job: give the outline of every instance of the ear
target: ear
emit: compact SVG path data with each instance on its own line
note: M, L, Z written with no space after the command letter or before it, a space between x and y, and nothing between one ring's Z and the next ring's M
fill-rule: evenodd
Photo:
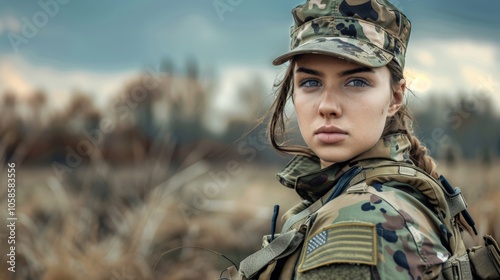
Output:
M402 78L398 83L393 86L393 92L391 98L391 103L388 110L388 115L386 116L390 117L394 116L398 110L402 107L403 102L403 98L406 87L406 81Z

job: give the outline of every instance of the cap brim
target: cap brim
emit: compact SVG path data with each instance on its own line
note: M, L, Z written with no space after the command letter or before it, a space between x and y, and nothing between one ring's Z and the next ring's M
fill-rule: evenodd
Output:
M273 60L273 65L280 65L288 61L295 56L302 54L320 54L334 56L348 60L369 67L379 67L384 66L392 60L394 56L373 44L357 40L357 39L342 37L321 37L308 41L292 50L284 54L279 56Z

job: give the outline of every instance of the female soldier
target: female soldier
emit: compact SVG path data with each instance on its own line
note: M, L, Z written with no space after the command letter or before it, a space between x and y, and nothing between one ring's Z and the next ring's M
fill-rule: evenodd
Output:
M453 269L465 276L470 275L470 266L465 259L454 259L455 252L465 253L454 219L458 211L464 211L463 199L450 210L447 204L446 194L439 185L434 163L410 128L412 120L403 101L406 84L403 75L406 49L410 34L410 22L398 9L386 0L310 0L292 10L295 24L291 31L291 50L275 59L273 64L278 65L289 62L288 69L277 89L277 97L271 109L272 115L269 128L271 142L276 150L297 155L277 177L282 184L295 190L304 201L284 214L281 234L266 237L262 249L241 262L238 273L232 270L232 279L440 279L455 275ZM301 134L308 147L285 145L285 105L289 99L293 103ZM453 259L453 268L447 265Z

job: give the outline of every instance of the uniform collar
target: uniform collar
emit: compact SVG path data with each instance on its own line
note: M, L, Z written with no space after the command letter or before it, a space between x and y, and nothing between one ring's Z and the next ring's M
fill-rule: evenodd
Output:
M379 160L383 160L402 161L411 163L409 156L411 145L405 134L393 134L381 138L372 148L350 160L345 162L333 164L328 167L321 169L319 157L295 156L277 176L278 179L284 186L295 189L299 196L308 201L315 201L324 195L332 188L343 173L353 166L364 166Z

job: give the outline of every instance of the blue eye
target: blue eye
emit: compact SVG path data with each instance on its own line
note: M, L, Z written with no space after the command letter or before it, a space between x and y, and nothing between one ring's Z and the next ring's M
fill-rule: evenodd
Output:
M365 87L369 85L365 80L361 79L354 79L350 80L346 85L348 86L359 87Z
M306 80L302 82L301 82L300 86L303 87L317 87L321 86L321 83L319 81L315 80Z

